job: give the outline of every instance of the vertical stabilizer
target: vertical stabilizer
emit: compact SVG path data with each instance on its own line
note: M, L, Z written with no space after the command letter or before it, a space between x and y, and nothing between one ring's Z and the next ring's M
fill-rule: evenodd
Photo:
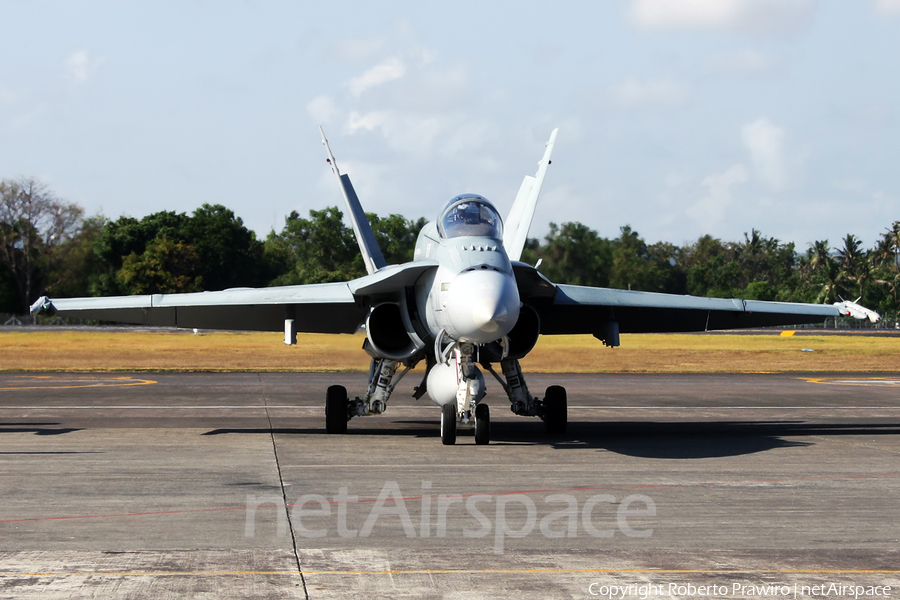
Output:
M366 216L348 176L340 173L322 128L318 128L322 136L322 141L326 148L328 160L337 178L348 209L349 216L368 274L371 274L386 266L386 262L376 240Z
M545 153L539 163L537 172L534 177L526 176L504 224L504 230L503 243L510 260L520 260L521 256L533 218L536 206L558 132L558 128L552 131L550 138L546 145Z

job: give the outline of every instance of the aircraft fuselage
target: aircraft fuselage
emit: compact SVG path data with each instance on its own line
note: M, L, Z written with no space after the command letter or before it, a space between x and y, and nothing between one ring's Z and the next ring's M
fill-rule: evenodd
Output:
M432 273L424 277L417 286L418 313L425 316L424 323L433 339L442 332L456 341L477 344L491 343L508 335L517 321L521 304L512 267L501 240L483 236L467 236L444 239L440 236L434 223L428 223L419 234L415 252L416 259L435 259L440 264Z

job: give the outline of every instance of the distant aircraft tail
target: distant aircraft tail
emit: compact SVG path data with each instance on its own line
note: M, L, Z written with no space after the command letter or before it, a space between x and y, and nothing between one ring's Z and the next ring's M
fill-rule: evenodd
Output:
M372 274L386 266L386 262L376 240L373 232L358 198L348 176L340 173L322 128L319 127L323 143L326 149L329 163L337 178L348 209L350 219L368 274Z
M546 150L540 162L535 177L526 175L504 225L503 243L510 260L516 261L520 260L532 221L547 169L558 132L558 128L552 131L550 138L546 145Z

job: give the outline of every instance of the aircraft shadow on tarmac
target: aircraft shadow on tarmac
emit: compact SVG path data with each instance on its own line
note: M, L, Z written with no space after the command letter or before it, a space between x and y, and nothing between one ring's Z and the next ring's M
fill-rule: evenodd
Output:
M551 436L544 433L542 423L536 420L531 422L497 421L491 424L491 445L545 445L559 450L574 449L593 449L642 458L665 459L697 459L745 455L781 448L800 448L811 446L814 442L786 439L822 435L900 435L900 423L864 423L842 424L795 421L725 422L649 422L639 421L570 422L566 435ZM393 421L394 428L388 427L350 429L345 436L439 437L437 421ZM249 429L236 428L211 430L202 435L251 434L325 435L324 428L273 429L263 428ZM462 430L458 444L466 444L469 440Z
M33 433L36 435L57 435L69 433L82 430L81 428L59 427L60 423L52 422L15 422L11 423L0 423L0 433Z

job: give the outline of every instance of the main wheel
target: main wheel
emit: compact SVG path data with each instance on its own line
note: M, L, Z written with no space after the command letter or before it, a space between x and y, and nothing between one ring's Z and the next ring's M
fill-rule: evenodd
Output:
M551 434L564 434L567 428L567 394L565 388L561 386L551 386L547 388L543 403L543 418L545 425L546 433Z
M329 387L326 392L325 414L326 416L326 431L330 434L341 434L346 433L348 421L348 411L349 403L347 391L344 386L335 385Z
M489 406L486 404L478 404L475 408L475 443L479 445L485 445L489 443L490 435L490 417Z
M443 445L454 445L456 441L457 427L457 411L456 402L452 402L447 404L442 405L440 432Z

